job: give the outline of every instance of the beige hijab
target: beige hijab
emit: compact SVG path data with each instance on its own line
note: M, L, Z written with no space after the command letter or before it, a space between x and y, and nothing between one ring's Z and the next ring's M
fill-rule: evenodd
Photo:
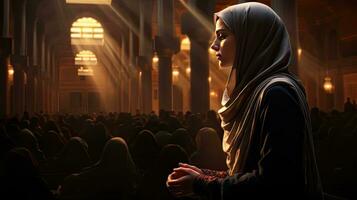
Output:
M227 156L227 163L230 175L237 173L243 172L251 142L252 135L256 133L255 129L259 113L262 99L267 89L276 84L282 85L287 85L294 89L298 97L298 101L304 114L306 120L305 145L304 147L306 188L307 192L321 195L321 186L316 165L312 140L309 110L306 100L304 90L297 78L289 73L288 68L291 58L291 47L288 34L284 24L277 14L269 7L263 4L250 2L231 6L215 14L215 20L220 17L236 38L236 54L233 66L230 75L235 71L236 82L233 90L229 97L226 89L223 95L222 102L222 107L218 112L222 120L222 126L224 130L223 145L223 149ZM229 85L230 78L229 77L227 85Z

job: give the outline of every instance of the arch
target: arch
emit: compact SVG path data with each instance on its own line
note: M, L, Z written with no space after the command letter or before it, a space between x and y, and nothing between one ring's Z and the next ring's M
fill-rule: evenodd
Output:
M181 40L181 44L180 49L183 50L189 51L191 47L190 48L190 43L191 43L189 38L187 36L185 37Z
M96 65L97 63L97 58L95 54L92 51L88 50L82 50L76 54L75 59L75 65Z
M104 30L101 24L95 19L91 17L81 17L74 22L73 21L72 26L70 30L71 34L71 44L74 45L103 45L104 39Z

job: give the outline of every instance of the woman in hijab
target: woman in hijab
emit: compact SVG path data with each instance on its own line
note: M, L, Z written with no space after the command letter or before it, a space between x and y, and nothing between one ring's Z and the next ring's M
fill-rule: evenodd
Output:
M156 162L155 166L150 173L146 173L140 186L138 191L138 195L139 199L165 200L170 200L174 198L165 186L165 182L167 177L173 169L177 167L180 162L188 163L189 159L186 152L183 148L178 145L173 144L169 144L164 146L160 152L158 161Z
M223 149L226 154L227 173L201 169L194 166L183 164L168 176L167 185L174 195L178 197L194 194L214 199L323 199L321 186L314 153L311 130L311 124L304 89L299 80L293 75L288 70L292 55L288 33L283 22L273 10L263 4L250 2L231 6L215 14L216 38L211 47L215 51L218 58L220 67L231 67L230 77L227 82L222 101L223 106L218 112L221 118L224 131L223 144Z
M79 174L74 174L67 178L65 180L60 190L60 199L103 199L107 200L112 199L117 199L122 200L134 198L137 179L136 169L126 143L121 137L115 137L108 141L105 146L100 159L96 164Z
M28 129L22 129L18 137L18 142L17 146L26 148L31 152L34 157L38 162L42 162L46 160L45 156L41 149L40 149L38 141L34 134Z
M48 186L44 179L41 177L36 159L34 159L30 151L23 147L18 147L12 149L4 155L1 165L0 176L0 199L16 199L31 200L35 199L40 200L48 200L55 199Z
M175 130L172 135L170 140L170 144L176 144L182 147L186 152L189 157L190 157L195 150L195 145L193 140L189 132L184 128L180 128L176 130Z
M196 136L196 142L197 150L191 157L191 163L196 166L200 168L210 169L217 170L225 170L227 169L227 165L225 163L225 156L223 151L221 142L216 131L212 128L204 127L206 128L201 128L198 132Z
M79 171L85 167L88 167L91 163L91 161L88 152L88 146L87 144L82 138L78 137L72 137L69 141L64 147L59 156L56 162L57 165L60 170L64 172L69 174L81 172Z
M142 130L136 137L131 149L132 155L135 163L141 175L152 169L153 165L156 161L158 157L160 150L160 149L159 145L158 145L154 135L150 131L146 130Z

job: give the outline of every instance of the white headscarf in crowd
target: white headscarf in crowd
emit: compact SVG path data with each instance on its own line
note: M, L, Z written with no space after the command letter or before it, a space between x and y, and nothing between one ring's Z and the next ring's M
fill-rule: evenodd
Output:
M257 130L255 130L261 105L262 99L268 88L276 84L290 86L296 93L300 106L305 118L306 129L304 137L304 156L306 192L318 194L321 193L321 186L314 153L309 112L304 90L296 77L289 73L288 67L292 58L289 36L284 24L278 15L269 7L263 4L250 2L231 6L215 14L216 21L219 17L235 36L236 42L236 53L230 76L235 76L236 80L235 86L229 97L226 89L223 95L222 102L223 107L218 112L222 120L222 126L224 130L223 149L227 156L227 163L230 175L237 173L243 172L248 153L253 137ZM235 70L235 74L231 73Z

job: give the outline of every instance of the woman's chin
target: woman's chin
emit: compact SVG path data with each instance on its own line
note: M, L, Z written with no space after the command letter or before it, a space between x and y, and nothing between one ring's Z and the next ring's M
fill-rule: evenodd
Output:
M220 69L225 69L231 67L225 63L221 61L219 61L218 65L219 63L219 66Z

